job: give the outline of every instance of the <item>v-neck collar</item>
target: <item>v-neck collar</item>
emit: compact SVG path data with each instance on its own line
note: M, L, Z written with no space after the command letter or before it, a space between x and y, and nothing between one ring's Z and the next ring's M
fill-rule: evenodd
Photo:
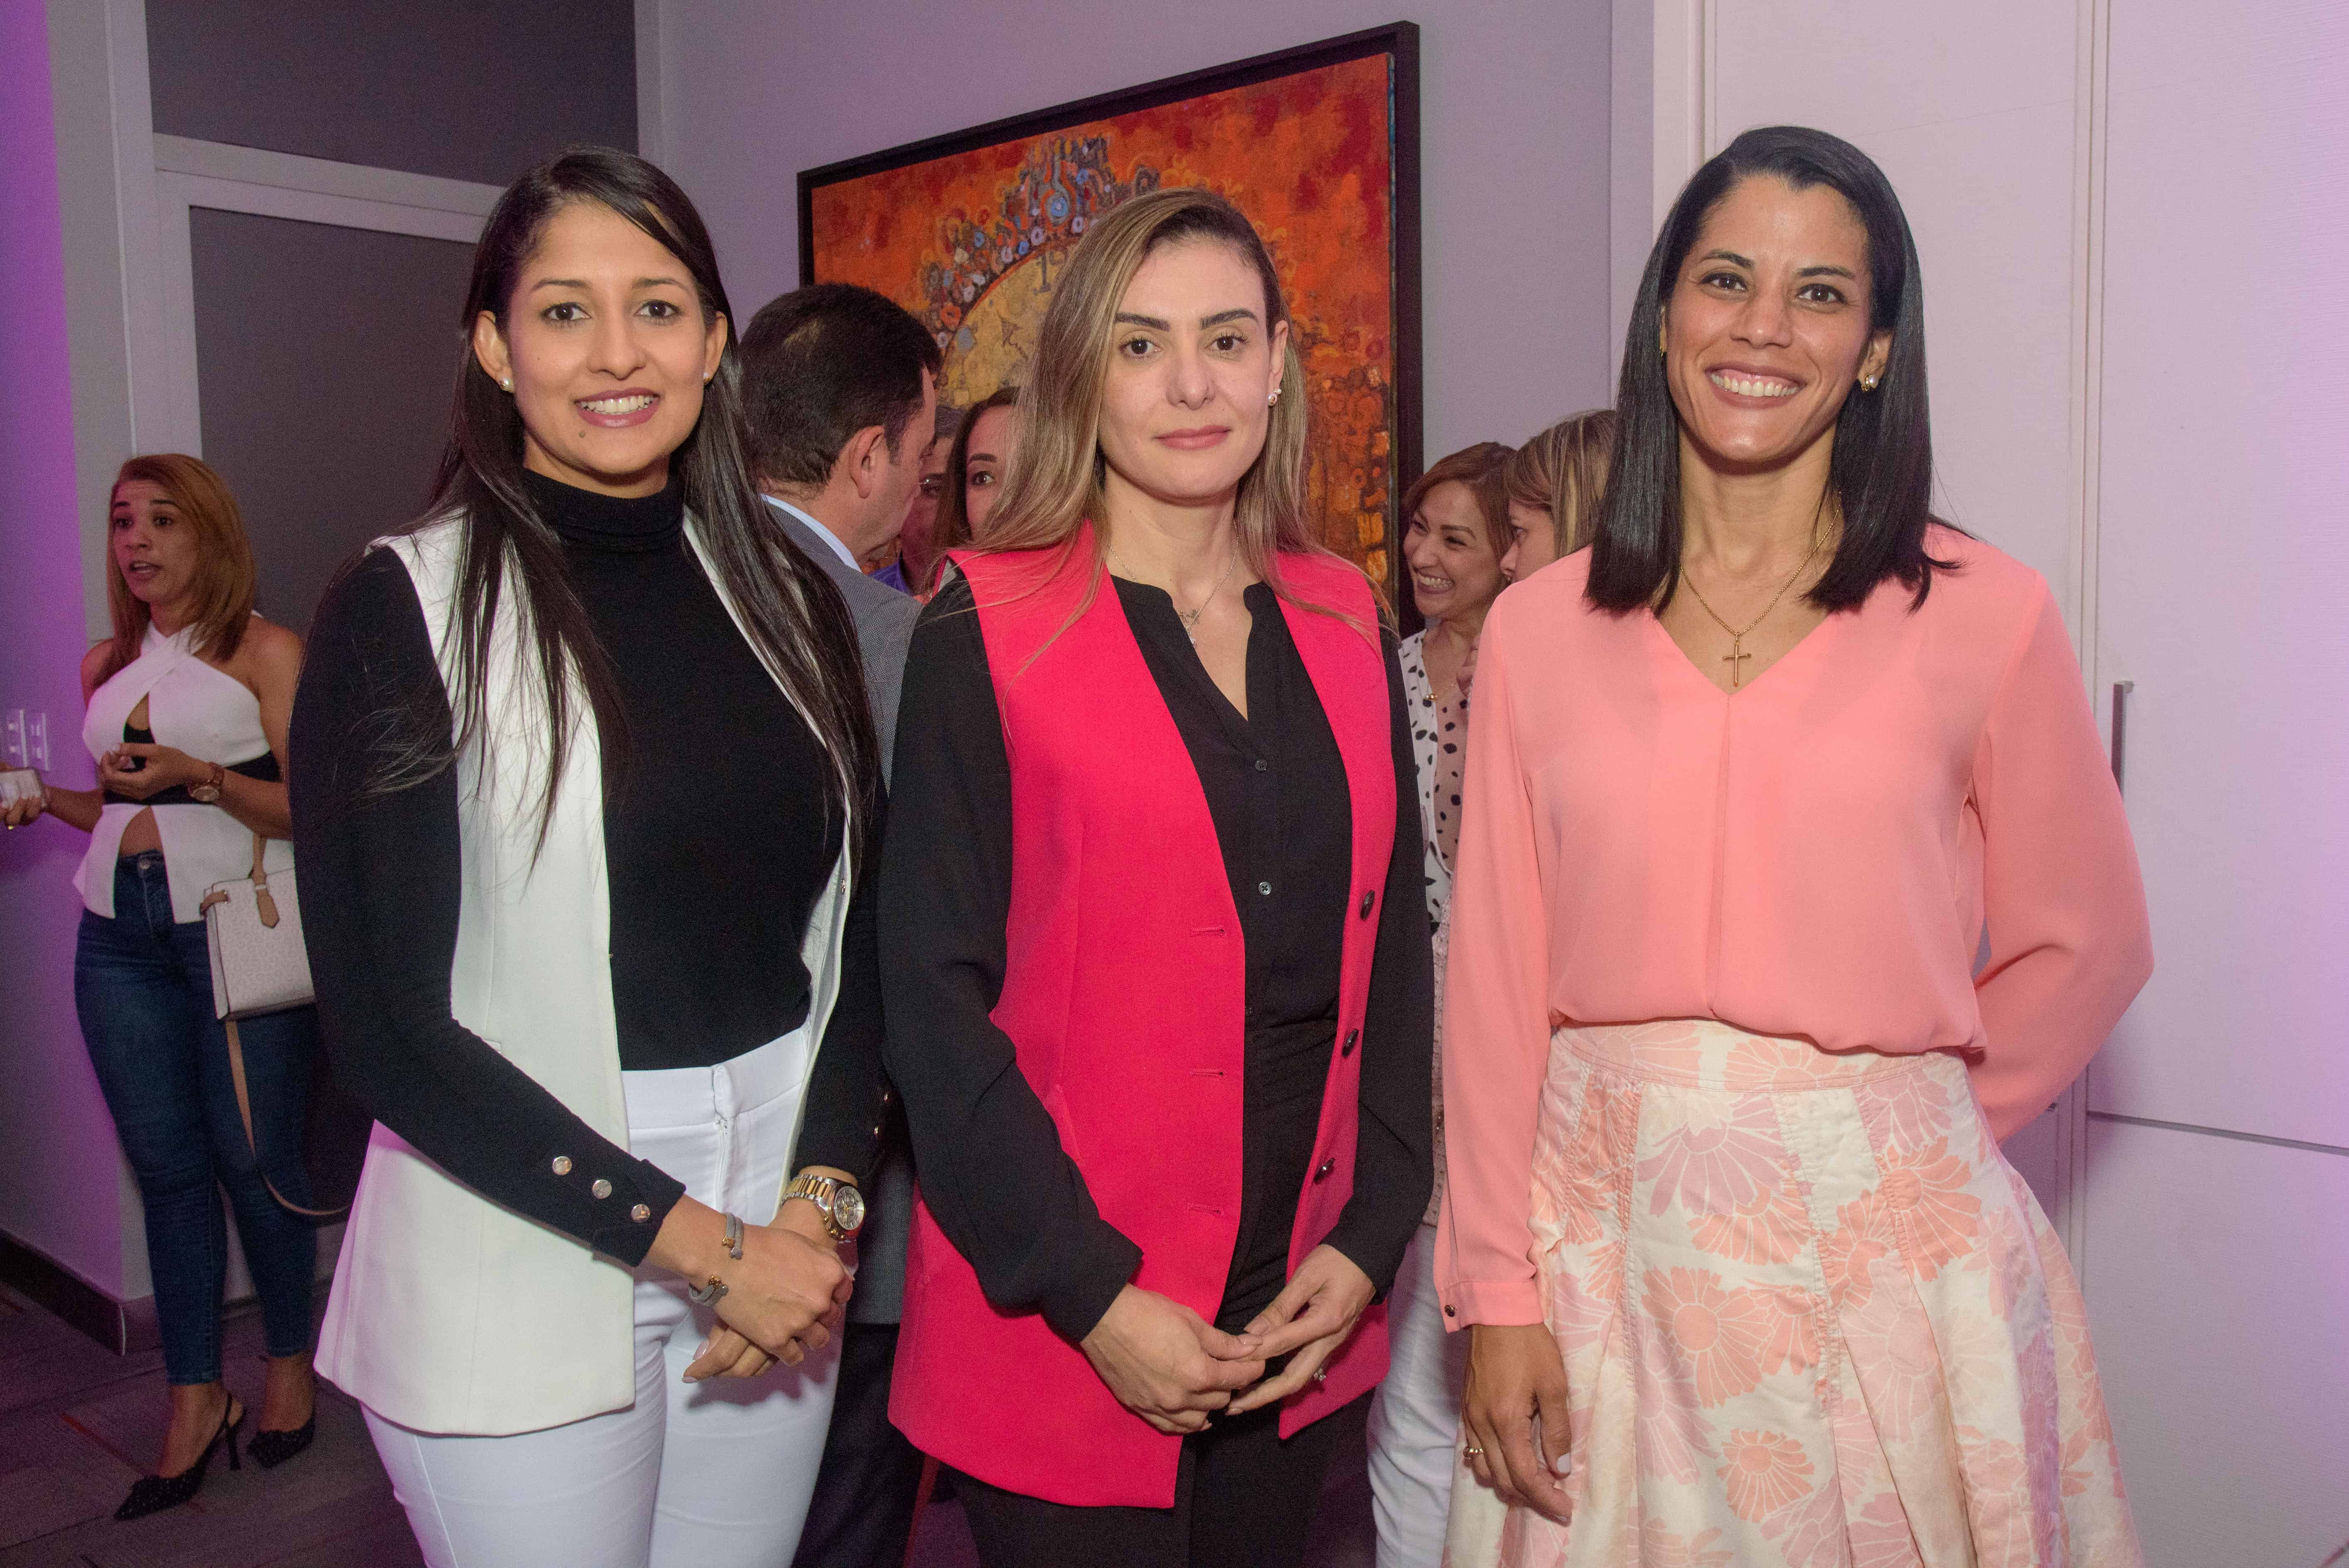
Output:
M1651 607L1638 611L1661 649L1673 663L1723 701L1732 701L1754 690L1782 668L1799 658L1836 622L1864 612L1865 604L1849 611L1833 611L1771 664L1734 690L1723 690L1712 680L1661 624L1661 618Z

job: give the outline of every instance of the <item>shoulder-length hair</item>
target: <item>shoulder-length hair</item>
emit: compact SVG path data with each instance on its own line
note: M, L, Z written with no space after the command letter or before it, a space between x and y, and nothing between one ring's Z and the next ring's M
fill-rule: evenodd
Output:
M1404 492L1399 512L1406 531L1426 496L1443 483L1456 483L1466 486L1475 503L1487 543L1496 559L1507 551L1511 537L1506 508L1508 497L1504 480L1506 467L1516 453L1503 442L1483 441L1446 455L1427 468Z
M1696 171L1668 213L1643 275L1626 338L1617 406L1619 421L1609 477L1596 524L1586 598L1595 607L1618 613L1667 606L1679 587L1682 539L1679 417L1658 343L1669 296L1706 218L1738 182L1755 176L1775 177L1800 190L1825 184L1843 196L1866 229L1872 329L1892 335L1878 389L1856 396L1848 388L1836 423L1826 496L1841 517L1841 539L1825 575L1805 597L1828 612L1856 607L1885 579L1898 579L1921 606L1934 570L1955 568L1927 555L1931 472L1921 281L1916 246L1899 200L1878 165L1852 144L1815 129L1773 126L1746 131Z
M860 839L871 830L880 763L850 614L838 589L775 528L751 479L746 457L740 369L730 310L706 227L690 200L667 174L636 155L600 147L567 151L523 175L499 198L478 243L463 311L451 429L422 528L453 513L463 516L460 576L452 615L454 741L426 750L385 787L420 783L471 742L487 741L492 638L502 597L516 595L528 700L546 721L549 755L530 762L544 768L539 829L543 840L584 701L595 722L599 743L616 763L626 756L626 728L612 666L566 576L561 543L523 482L523 424L516 404L480 364L470 343L472 323L486 310L506 329L514 290L549 222L569 204L596 202L635 225L674 254L690 274L705 319L725 316L728 339L695 428L669 459L719 585L736 607L751 647L807 715L836 766L826 793L832 809L854 808Z
M1099 420L1120 301L1147 256L1164 245L1202 238L1227 245L1257 272L1263 286L1267 331L1291 320L1270 254L1250 221L1224 197L1202 189L1174 188L1137 195L1096 222L1076 246L1047 307L1028 382L1019 400L1020 449L978 548L993 553L1070 548L1085 523L1101 516L1105 461L1099 445ZM1287 551L1334 556L1317 540L1307 512L1308 395L1292 323L1278 400L1271 407L1265 446L1238 485L1234 520L1242 560L1253 574L1286 599L1277 557ZM1105 549L1095 533L1096 566Z
M966 493L970 447L980 416L990 410L1015 407L1021 392L1018 385L1006 385L998 389L960 414L941 477L942 486L932 533L930 565L926 582L907 585L917 593L930 593L942 573L947 552L973 545L974 534L968 511Z
M1572 554L1588 544L1598 504L1606 487L1618 422L1613 410L1599 409L1570 415L1530 438L1513 456L1504 475L1508 502L1547 514L1552 519L1557 556Z
M254 609L255 567L234 495L218 472L193 456L178 453L136 455L121 465L108 501L110 520L114 493L126 482L143 481L159 486L197 539L192 649L208 659L223 661L235 656ZM131 593L110 550L108 594L113 638L101 679L108 678L138 659L152 616L147 604Z

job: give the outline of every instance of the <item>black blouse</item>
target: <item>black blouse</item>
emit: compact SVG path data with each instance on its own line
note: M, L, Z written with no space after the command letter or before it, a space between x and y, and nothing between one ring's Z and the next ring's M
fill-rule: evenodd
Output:
M1005 1035L989 1020L1004 984L1012 837L1010 767L970 587L957 579L928 606L913 636L901 700L889 839L884 854L881 924L893 959L885 980L889 1065L912 1122L917 1169L979 1173L973 1180L925 1179L926 1199L998 1307L1037 1310L1071 1342L1089 1333L1141 1263L1141 1249L1102 1219ZM1240 1328L1284 1285L1298 1199L1308 1178L1334 1031L1350 865L1350 791L1335 738L1273 592L1260 584L1244 591L1251 616L1244 719L1206 675L1165 592L1112 577L1122 608L1188 751L1211 814L1244 938L1247 1016L1241 1214L1218 1324ZM1429 1078L1433 1030L1430 933L1418 888L1422 846L1404 698L1387 649L1397 810L1363 1033L1354 1193L1328 1240L1386 1291L1420 1220L1431 1185Z
M529 474L528 482L564 541L567 576L616 673L628 743L605 747L605 830L611 915L611 982L624 1071L705 1066L727 1060L800 1026L809 1016L812 982L800 949L811 911L838 857L843 825L823 801L827 754L740 635L685 539L679 488L636 501L598 496ZM330 591L313 628L291 723L292 805L304 887L305 925L326 1039L337 1078L380 1122L474 1189L634 1266L685 1188L596 1134L545 1089L452 1017L450 983L462 882L456 770L387 795L367 789L388 733L450 733L450 710L413 583L392 553L378 550L358 561ZM863 876L848 909L841 989L818 1055L795 1160L870 1174L882 1102L874 878ZM567 1175L553 1174L556 1153L571 1157Z

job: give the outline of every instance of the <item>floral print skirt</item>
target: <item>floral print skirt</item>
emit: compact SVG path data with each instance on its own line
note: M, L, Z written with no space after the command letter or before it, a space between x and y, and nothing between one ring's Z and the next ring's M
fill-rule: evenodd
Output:
M1547 1323L1559 1342L1569 1386L1572 1523L1505 1507L1463 1464L1455 1479L1446 1563L1455 1568L2141 1568L2101 1394L2083 1300L2064 1253L2032 1193L1991 1138L1961 1060L1947 1054L1837 1054L1707 1021L1557 1030L1541 1101L1530 1199Z

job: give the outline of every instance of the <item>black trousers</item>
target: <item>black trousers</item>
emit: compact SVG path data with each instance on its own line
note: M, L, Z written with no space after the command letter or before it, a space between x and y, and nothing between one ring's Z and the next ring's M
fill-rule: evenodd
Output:
M1341 1433L1349 1428L1353 1410L1328 1416L1284 1441L1279 1438L1277 1405L1213 1427L1183 1441L1174 1503L1172 1508L1079 1507L1051 1503L957 1476L957 1489L984 1568L1067 1568L1075 1564L1115 1564L1119 1568L1298 1568L1308 1549L1325 1478Z
M836 1376L834 1406L812 1505L794 1560L794 1568L901 1568L907 1547L924 1458L889 1421L887 1412L898 1327L895 1324L847 1324Z

